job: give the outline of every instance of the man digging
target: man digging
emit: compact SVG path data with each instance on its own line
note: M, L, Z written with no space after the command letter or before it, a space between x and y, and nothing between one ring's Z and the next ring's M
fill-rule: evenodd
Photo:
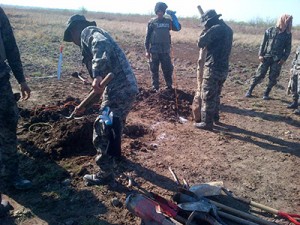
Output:
M72 15L67 23L67 27L64 33L64 41L72 42L81 48L83 58L83 62L86 66L89 73L93 79L92 88L97 93L103 93L102 97L102 102L100 108L100 116L95 119L93 137L93 142L98 154L96 158L96 163L100 166L100 171L96 174L88 174L83 177L87 185L100 184L108 182L112 177L114 165L120 160L121 154L121 138L124 125L127 116L132 106L138 92L137 81L129 63L123 51L106 31L97 27L95 22L87 21L83 15ZM103 92L101 82L109 73L114 74L114 78L107 85ZM75 109L74 114L81 114L84 109Z

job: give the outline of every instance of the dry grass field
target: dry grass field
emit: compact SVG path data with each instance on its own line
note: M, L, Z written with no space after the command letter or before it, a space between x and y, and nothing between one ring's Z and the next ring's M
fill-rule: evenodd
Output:
M168 169L170 165L176 172L180 179L184 178L192 185L214 181L223 181L224 185L237 195L251 199L274 208L289 212L300 213L300 124L299 117L286 107L292 97L286 95L290 64L296 48L300 43L300 29L296 26L293 31L293 52L284 66L278 83L271 92L271 101L262 101L262 95L266 80L255 89L253 98L249 99L243 98L258 65L257 52L266 26L243 24L228 22L234 31L234 42L230 63L230 72L222 93L221 118L222 124L214 127L213 132L204 131L194 128L191 113L191 105L196 85L196 64L199 49L196 44L201 28L196 18L181 19L182 29L179 33L172 32L175 91L162 90L153 94L150 89L150 73L144 53L144 41L147 22L150 16L112 14L85 12L86 19L96 21L97 25L109 31L125 52L135 72L139 85L140 93L128 119L123 137L122 150L126 159L116 172L116 180L108 185L85 187L82 178L84 174L97 171L94 161L95 151L91 143L93 122L96 115L96 109L91 109L83 120L67 120L64 116L69 115L73 106L67 104L71 101L79 103L91 88L70 75L76 71L81 71L84 77L88 77L86 70L82 67L79 48L69 43L61 43L66 21L75 12L64 10L47 10L4 7L12 25L20 50L26 76L32 89L32 98L26 102L19 102L20 114L18 132L21 167L21 173L32 180L34 185L32 190L21 192L4 188L5 198L9 200L15 208L7 218L0 220L0 225L113 225L122 224L131 225L140 224L140 219L128 211L125 206L125 199L133 190L128 185L127 175L131 177L143 188L170 199L177 187ZM251 212L275 224L284 225L289 224L284 219L252 209ZM59 82L56 77L60 44L64 44L62 78ZM119 205L112 205L112 199L119 199ZM179 116L186 118L187 122L179 123ZM12 82L17 92L16 82L12 78Z

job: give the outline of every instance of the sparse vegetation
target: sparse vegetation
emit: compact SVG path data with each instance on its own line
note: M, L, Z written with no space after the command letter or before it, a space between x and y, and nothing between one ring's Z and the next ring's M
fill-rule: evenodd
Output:
M285 107L292 98L284 93L288 82L291 56L284 67L278 83L271 93L272 99L268 102L261 100L264 84L258 85L253 98L247 99L243 98L250 80L258 65L257 53L264 31L274 21L246 23L228 22L234 31L234 46L232 50L229 75L222 92L221 107L221 124L214 127L214 132L203 131L194 128L191 116L191 105L196 86L196 69L199 50L196 45L201 28L197 18L181 18L182 32L172 34L174 69L174 86L176 91L159 90L156 94L150 91L150 76L149 65L144 55L144 40L147 22L153 15L146 16L99 13L87 11L83 8L76 11L70 10L50 10L4 7L11 21L20 48L23 64L33 94L28 102L20 101L20 117L18 129L21 174L33 181L34 189L24 192L19 192L6 188L3 192L16 209L11 212L11 217L0 221L0 224L11 225L31 224L46 225L114 225L118 224L135 225L140 224L140 220L127 210L124 204L126 196L137 189L128 187L128 175L146 191L152 191L170 199L177 187L168 171L168 166L172 166L182 180L183 176L191 185L213 181L223 181L226 186L239 196L243 196L272 207L295 213L299 212L300 175L299 171L300 127L299 118ZM128 117L122 143L122 152L125 157L116 173L116 180L106 185L86 187L83 182L82 176L87 173L94 173L98 171L94 158L95 150L92 145L92 125L97 114L97 106L80 120L68 120L64 117L70 113L76 105L90 90L90 85L83 85L82 81L71 76L74 71L81 71L84 78L89 76L81 64L81 55L78 47L70 43L63 43L62 39L67 19L75 13L84 13L87 19L96 21L98 25L109 31L122 47L130 62L138 81L140 92ZM64 44L62 79L58 81L56 77L60 44ZM300 28L296 26L293 30L293 49L299 44ZM288 225L286 221L266 215L267 219L282 225ZM178 116L188 119L182 124L177 122ZM112 204L112 199L117 199L121 204L117 206ZM13 86L17 87L15 80L11 78Z

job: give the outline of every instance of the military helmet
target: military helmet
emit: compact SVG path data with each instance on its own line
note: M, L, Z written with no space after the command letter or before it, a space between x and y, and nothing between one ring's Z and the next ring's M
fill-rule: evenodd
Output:
M164 2L157 2L155 6L155 9L154 10L156 15L158 11L162 11L165 12L168 7Z
M78 23L84 23L88 26L96 26L95 20L91 22L86 20L86 18L82 15L74 14L76 15L71 16L67 22L67 27L64 33L64 37L63 40L67 42L71 42L72 40L71 33L70 31L73 26Z
M207 11L201 16L200 21L201 23L205 25L208 21L215 18L219 18L219 17L223 15L221 14L217 14L215 10L211 9Z

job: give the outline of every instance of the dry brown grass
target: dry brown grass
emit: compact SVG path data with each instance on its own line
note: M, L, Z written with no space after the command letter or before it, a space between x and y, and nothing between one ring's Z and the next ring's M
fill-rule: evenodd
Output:
M34 65L37 71L35 75L43 76L44 74L51 75L55 74L59 47L62 42L62 38L66 22L71 15L81 12L69 10L53 10L31 9L8 7L3 7L9 17L12 25L21 51L25 69L30 68ZM86 12L85 16L89 20L93 20L97 22L98 26L103 28L110 32L117 42L122 43L122 47L126 50L126 46L134 46L143 49L147 23L152 16L111 14L104 13ZM234 47L239 45L258 50L264 32L267 27L229 22L234 32ZM196 18L186 18L180 19L183 29L179 32L173 32L172 39L173 43L191 43L196 45L199 35L202 29L199 25L199 20ZM64 51L64 55L71 58L80 66L80 56L77 47L68 43L64 43L65 47ZM293 51L300 43L300 27L293 29ZM65 64L63 69L68 71L70 64Z

